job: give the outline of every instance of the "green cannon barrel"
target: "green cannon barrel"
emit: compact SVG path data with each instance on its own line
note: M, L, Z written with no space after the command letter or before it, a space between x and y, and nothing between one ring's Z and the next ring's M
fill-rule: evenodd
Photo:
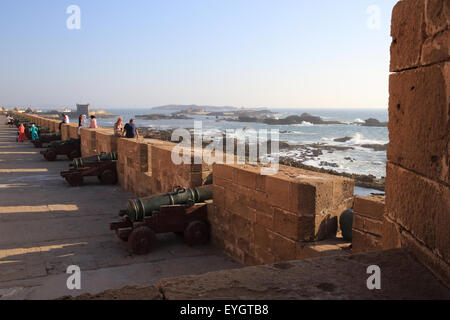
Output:
M56 148L69 145L78 145L82 142L81 141L80 139L68 139L70 140L60 141L56 141L52 142L49 144L49 148Z
M75 168L76 169L80 168L86 165L86 164L90 164L95 163L107 161L114 161L118 160L118 154L116 153L104 153L99 155L95 156L77 159L74 159L72 164L70 164L70 166Z
M350 209L345 211L340 215L339 222L342 233L343 238L348 241L352 241L352 231L354 214L352 209Z
M127 210L121 212L121 215L126 216L132 221L141 221L144 217L151 216L154 211L159 211L161 206L168 205L178 205L192 203L199 203L213 198L213 189L211 185L192 189L182 189L176 192L155 196L128 200Z
M61 134L59 133L54 132L52 133L45 133L41 134L41 137L52 137L61 136Z

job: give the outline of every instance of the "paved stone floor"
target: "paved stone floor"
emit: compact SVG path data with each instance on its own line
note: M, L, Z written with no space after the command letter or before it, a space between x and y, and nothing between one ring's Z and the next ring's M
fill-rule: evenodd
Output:
M118 210L126 205L126 200L135 196L117 186L100 186L96 178L88 179L85 187L72 188L59 176L60 171L67 170L69 162L65 157L60 156L60 160L53 162L46 162L35 147L28 141L22 144L16 142L17 129L6 126L4 117L0 115L0 299L50 299L68 295L76 296L85 293L95 293L110 289L116 289L128 285L155 285L162 278L203 273L213 271L240 267L240 265L226 256L219 250L210 245L193 248L185 246L182 239L172 234L158 236L159 241L153 253L145 256L134 256L129 253L125 244L116 237L109 229L109 222L117 217ZM82 290L74 292L67 289L66 282L69 275L65 273L68 265L78 265L82 271Z

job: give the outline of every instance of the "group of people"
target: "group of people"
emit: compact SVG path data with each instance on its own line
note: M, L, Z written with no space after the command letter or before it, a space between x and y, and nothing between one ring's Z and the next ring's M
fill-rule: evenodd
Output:
M95 129L99 128L96 117L94 115L90 116L90 120L88 120L86 115L82 114L84 115L80 115L79 119L78 130L78 135L82 134L81 133L81 129L84 128L90 128Z
M139 134L133 119L130 119L129 123L123 125L123 119L119 117L114 126L114 135L118 137L135 138L139 138ZM88 122L86 115L81 115L79 118L79 126L78 133L80 136L82 128L99 128L96 117L93 114Z
M129 123L123 125L123 118L118 118L117 122L114 125L114 135L118 137L135 138L139 138L139 133L137 128L134 122L134 119L130 119ZM99 128L96 117L93 114L88 122L86 115L80 115L79 119L78 132L80 136L82 128L92 128L94 129ZM18 142L22 142L26 140L25 127L21 124L18 131ZM30 128L32 136L32 141L39 139L39 129L33 123ZM59 125L60 131L62 124L69 124L69 119L68 115L64 114L62 115L63 121ZM8 118L8 122L14 120L11 116L11 119Z
M33 123L32 123L29 129L31 133L31 140L34 141L38 140L39 138L39 130L37 126ZM18 137L17 141L23 143L26 139L25 128L23 124L20 124L18 130Z
M129 123L125 124L125 127L123 124L123 120L122 118L118 118L118 119L114 126L114 132L115 136L119 137L134 138L139 138L139 134L133 119L130 119Z

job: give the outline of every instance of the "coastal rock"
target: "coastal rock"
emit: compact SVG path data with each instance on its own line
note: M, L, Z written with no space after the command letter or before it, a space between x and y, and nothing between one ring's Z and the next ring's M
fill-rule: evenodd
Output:
M300 116L296 115L289 116L285 118L281 119L271 118L259 118L247 116L239 116L237 121L242 122L251 122L262 123L270 125L289 125L309 123L314 125L333 124L345 124L338 121L328 121L324 120L320 117L311 115L312 114L304 113ZM228 119L231 121L235 121L236 120Z
M379 120L372 118L368 118L370 119L365 120L365 122L361 124L361 126L372 127L386 127L388 126L388 122L380 122Z
M345 137L343 138L337 138L332 141L336 142L347 142L353 139L352 137Z
M163 115L161 114L150 114L148 115L138 115L134 116L138 119L147 120L168 120L172 119L179 120L187 120L194 119L182 114Z
M360 146L364 148L369 148L374 150L375 151L386 151L388 148L389 144L364 144Z

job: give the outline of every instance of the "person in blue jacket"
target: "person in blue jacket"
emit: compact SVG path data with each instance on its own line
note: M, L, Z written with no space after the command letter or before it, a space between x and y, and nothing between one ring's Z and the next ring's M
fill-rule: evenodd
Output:
M39 130L35 125L34 123L33 123L30 129L32 136L32 141L35 141L39 139L39 133L38 135Z

